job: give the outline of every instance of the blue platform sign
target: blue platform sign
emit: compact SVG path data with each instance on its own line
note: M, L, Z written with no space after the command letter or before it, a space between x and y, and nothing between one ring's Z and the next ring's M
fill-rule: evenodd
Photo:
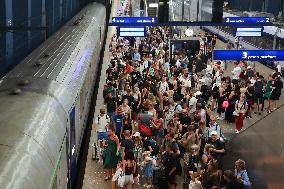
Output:
M213 53L214 60L242 60L249 61L247 60L256 61L284 61L284 50L214 50Z
M236 32L235 36L242 37L260 37L262 36L263 28L264 27L238 27L236 31Z
M272 23L271 24L271 19L268 17L226 17L224 20L224 22L228 24L238 25L245 24L243 25L247 24L251 24L264 25L271 25Z
M112 17L112 23L116 23L121 24L121 23L134 24L138 24L142 23L140 24L147 23L157 23L157 18L153 17Z

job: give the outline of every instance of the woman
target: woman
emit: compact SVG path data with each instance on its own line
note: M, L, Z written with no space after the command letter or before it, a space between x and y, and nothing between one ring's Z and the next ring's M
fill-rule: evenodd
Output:
M268 79L266 83L266 86L265 99L269 100L268 101L267 113L271 113L272 112L271 107L271 99L270 99L272 91L272 75L270 75L269 74Z
M235 162L235 176L236 176L238 181L243 184L244 184L246 188L250 188L251 187L251 183L249 179L248 174L246 170L245 161L244 161L240 159Z
M210 151L210 149L215 148L214 146L210 144L206 144L204 148L204 150L201 159L201 169L207 169L208 165L213 159L213 157Z
M151 120L151 123L154 129L154 134L156 138L158 144L161 146L162 142L162 140L164 137L164 131L163 127L164 125L163 121L164 123L163 116L163 111L161 110L159 110L157 114L157 119L153 120Z
M235 110L233 114L235 115L235 123L236 125L235 132L238 133L242 130L243 126L243 123L244 117L248 108L247 102L245 100L245 95L243 94L239 97L241 98L237 101L236 102L235 106Z
M239 183L239 182L234 174L234 172L230 170L225 170L223 176L225 182L226 180L226 189L245 189L245 186L243 184Z
M222 113L224 113L224 108L222 106L224 99L225 101L226 95L226 91L225 93L226 88L226 84L224 81L219 88L219 95L220 95L218 99L217 98L218 102L218 107L217 111L219 115L218 118L219 119L223 120L224 118L222 117Z
M125 130L126 130L130 131L130 135L132 135L134 130L133 124L133 120L131 120L129 114L127 114L129 113L125 114L125 116L123 120L122 128L120 134L120 138L123 138L123 134Z
M110 127L109 130L109 136L106 149L104 153L104 159L103 166L105 170L105 180L111 179L110 178L113 173L114 174L118 163L121 159L121 152L120 147L119 140L115 132L113 127Z
M138 87L136 87L138 86L134 87L134 91L133 95L134 99L133 110L133 120L137 120L137 116L140 111L140 109L142 101L142 96L140 91Z
M122 106L121 104L122 111L123 111L125 115L128 114L129 114L129 118L131 119L131 109L129 105L128 104L128 99L124 99L123 102Z
M277 102L279 99L281 95L281 91L283 87L283 82L281 81L281 77L282 76L278 75L274 78L276 79L272 82L272 91L271 96L270 98L272 102L271 103L272 106L271 109L274 110L278 108L277 106Z
M202 185L204 189L216 189L220 188L221 176L218 171L218 165L217 161L211 161L208 165L207 171L206 169L205 172L204 171L201 178L202 180Z
M155 120L157 117L157 113L154 106L153 100L147 100L146 105L148 108L148 113L153 116L153 120Z
M239 99L240 91L238 86L236 85L235 84L232 88L232 90L228 98L229 104L228 108L226 109L225 116L227 122L230 123L234 123L235 119L233 115L233 113L235 109L235 104L238 99Z
M188 127L188 132L183 136L181 141L187 152L190 152L191 150L191 146L194 145L194 144L199 146L199 140L198 136L195 132L195 130L194 125L193 127L192 125Z
M125 178L124 185L123 189L131 189L133 188L134 180L134 176L133 176L136 171L136 163L134 159L134 153L132 151L128 151L125 155L125 158L122 163L123 163L123 170L125 174Z

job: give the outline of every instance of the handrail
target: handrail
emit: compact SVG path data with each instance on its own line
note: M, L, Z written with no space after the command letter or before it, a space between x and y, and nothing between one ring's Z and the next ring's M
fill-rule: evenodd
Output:
M145 6L144 15L146 17L148 17L148 5L147 0L144 0L144 8Z

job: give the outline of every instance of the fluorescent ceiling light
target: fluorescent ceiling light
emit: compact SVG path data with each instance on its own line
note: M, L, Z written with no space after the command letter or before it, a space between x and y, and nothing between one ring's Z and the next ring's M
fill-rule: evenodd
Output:
M151 8L158 8L158 3L150 3L149 6Z

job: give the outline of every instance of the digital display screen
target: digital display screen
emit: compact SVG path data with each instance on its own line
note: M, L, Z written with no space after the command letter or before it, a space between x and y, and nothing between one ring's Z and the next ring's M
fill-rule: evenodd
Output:
M262 36L263 28L264 27L240 27L242 28L237 28L235 36L242 37L260 37Z
M214 50L213 52L213 56L215 60L242 60L249 61L247 60L256 61L284 61L284 50Z
M145 27L119 27L118 30L118 36L123 37L145 37L145 31L146 31Z

